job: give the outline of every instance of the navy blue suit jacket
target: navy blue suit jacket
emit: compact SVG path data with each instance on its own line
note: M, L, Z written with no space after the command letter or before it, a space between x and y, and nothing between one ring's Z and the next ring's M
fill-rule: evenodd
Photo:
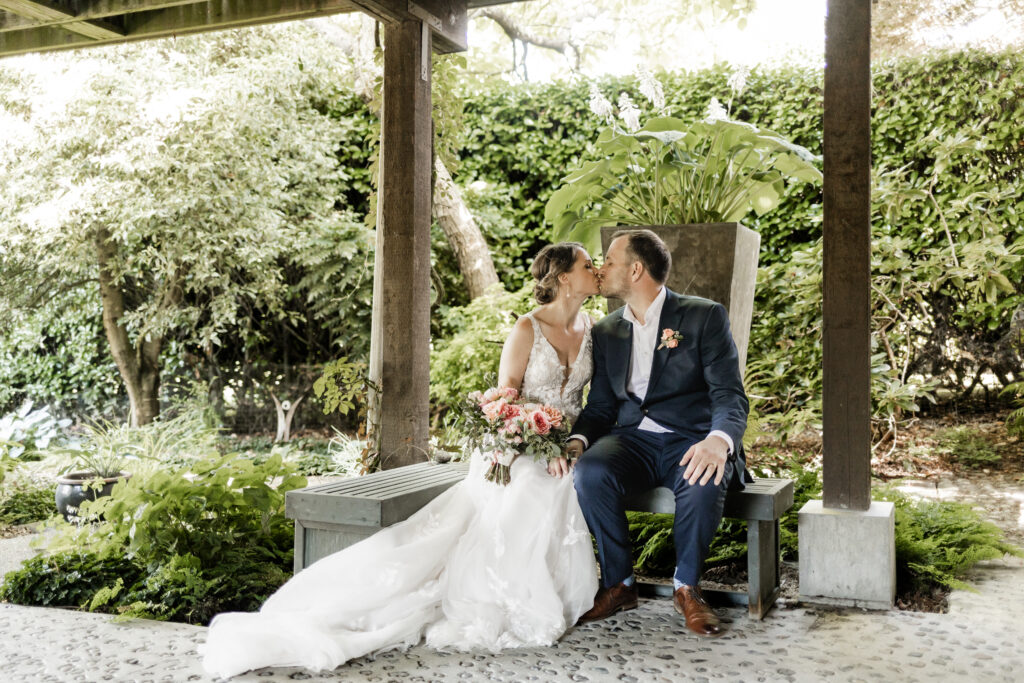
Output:
M642 402L627 392L632 346L632 324L623 318L624 308L620 308L599 321L592 330L594 372L586 405L571 431L586 437L591 444L617 426L636 426L645 416L695 442L702 440L713 430L722 430L733 439L737 461L730 488L742 488L749 477L745 470L742 442L749 407L739 370L737 353L731 333L726 309L721 304L698 297L682 295L667 290L659 322L659 341L662 329L671 328L683 337L675 349L663 348L655 350L647 393Z

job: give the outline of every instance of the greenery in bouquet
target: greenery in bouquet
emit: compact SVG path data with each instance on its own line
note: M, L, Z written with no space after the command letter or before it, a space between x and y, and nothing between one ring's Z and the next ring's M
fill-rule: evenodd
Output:
M463 428L472 446L482 452L491 462L485 478L501 486L510 483L510 466L517 456L523 455L546 461L561 455L563 442L568 432L561 411L551 406L521 399L515 389L508 387L500 388L492 387L483 392L471 392L468 397Z
M777 207L786 196L786 180L817 183L823 178L816 165L818 158L803 147L770 130L729 118L728 111L713 97L703 120L690 123L671 116L654 116L641 126L639 109L626 92L621 93L617 103L622 126L618 125L611 102L594 85L591 90L590 109L608 123L596 141L600 158L586 161L562 179L563 185L548 199L544 218L554 226L553 239L582 241L593 253L600 251L600 227L610 225L638 226L740 221L753 210L759 217ZM658 111L666 108L661 83L647 73L640 73L640 91ZM729 83L737 93L743 89L743 78L734 78Z

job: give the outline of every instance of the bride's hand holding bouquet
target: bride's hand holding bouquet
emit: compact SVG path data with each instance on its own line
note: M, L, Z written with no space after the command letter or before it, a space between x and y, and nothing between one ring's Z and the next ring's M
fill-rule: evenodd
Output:
M562 446L567 430L561 411L551 406L520 399L517 389L509 387L493 387L483 392L472 392L468 398L468 409L466 415L466 429L473 444L491 463L485 475L486 479L500 485L507 485L510 481L510 467L515 458L521 455L528 455L537 460L548 461L562 456Z

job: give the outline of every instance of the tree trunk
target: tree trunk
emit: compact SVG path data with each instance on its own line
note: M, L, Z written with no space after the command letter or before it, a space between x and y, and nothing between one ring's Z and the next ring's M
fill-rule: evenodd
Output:
M487 288L499 282L487 244L474 219L465 203L460 190L439 158L434 159L435 178L433 206L436 217L454 251L469 292L470 298L474 299L483 294Z
M435 155L434 166L433 212L455 253L471 299L478 297L491 285L499 281L486 243L456 184L442 161ZM375 116L380 117L379 98L374 97L373 84L375 77L380 77L380 70L359 46L366 43L365 36L355 38L331 22L309 21L309 25L322 34L352 60L356 78L357 93Z
M162 337L150 334L148 341L141 340L138 349L132 344L127 331L121 323L124 315L124 294L114 279L111 273L116 257L116 248L111 242L111 235L107 229L99 229L96 234L95 242L98 265L103 327L116 365L124 383L130 402L130 426L139 426L151 422L159 413L160 355ZM170 282L164 296L165 300L172 300L178 296L176 282Z

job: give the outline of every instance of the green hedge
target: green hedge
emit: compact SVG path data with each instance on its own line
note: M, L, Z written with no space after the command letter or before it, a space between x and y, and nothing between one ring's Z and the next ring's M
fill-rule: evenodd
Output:
M987 162L976 161L946 173L938 193L950 199L966 196L979 183L1023 189L1021 155L1024 150L1024 130L1017 124L1024 116L1024 58L1017 55L965 52L880 63L873 67L872 151L875 167L898 168L908 164L919 176L930 172L934 160L925 139L935 128L952 135L980 123L988 140ZM466 98L466 131L459 180L465 184L480 179L512 188L510 209L519 228L543 242L548 236L543 221L543 206L563 175L591 151L600 123L588 109L588 83L498 86ZM732 117L776 130L816 153L822 152L823 75L820 69L788 67L753 71L740 95L732 99L727 83L731 72L721 67L693 73L661 74L669 114L686 119L700 118L711 97L732 103ZM762 263L770 263L821 235L821 191L800 189L772 214L747 222L762 234ZM908 213L900 232L914 236L928 232L930 212ZM601 91L613 96L623 90L642 101L633 78L600 80ZM1019 229L1022 206L1016 201L1005 206L1007 224Z

